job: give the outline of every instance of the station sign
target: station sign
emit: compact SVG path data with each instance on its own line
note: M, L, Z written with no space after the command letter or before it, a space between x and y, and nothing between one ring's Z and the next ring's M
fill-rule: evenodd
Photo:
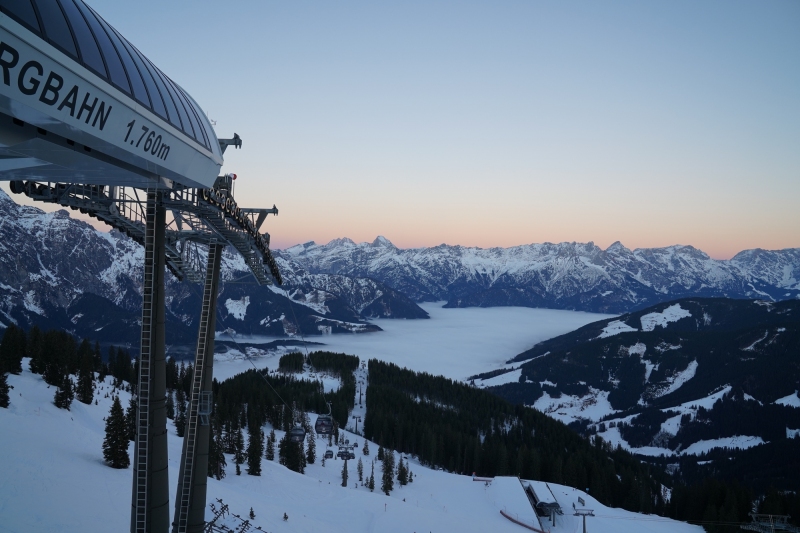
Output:
M172 126L132 99L34 35L35 46L8 30L17 23L0 14L0 112L82 144L141 169L145 175L167 178L187 187L212 187L222 164L221 157L190 140Z

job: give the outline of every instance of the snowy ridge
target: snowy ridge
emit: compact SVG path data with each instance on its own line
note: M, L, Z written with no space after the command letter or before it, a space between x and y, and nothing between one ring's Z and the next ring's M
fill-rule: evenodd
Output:
M649 397L656 398L669 394L677 390L688 381L694 377L696 373L698 365L697 361L693 360L689 364L686 369L666 378L665 381L667 386L663 388L654 390L648 390Z
M776 404L793 407L800 408L800 397L797 390L795 393L779 399L774 402Z
M434 247L400 250L381 236L371 243L356 243L348 239L337 239L324 245L311 242L285 249L280 255L286 265L312 273L342 274L379 280L417 300L447 300L449 306L526 305L608 312L619 312L689 295L782 299L799 297L800 292L800 248L769 252L758 250L744 251L729 261L715 260L691 246L671 246L666 248L629 250L617 242L604 251L592 243L531 244L507 248L484 249L444 245Z
M620 333L629 332L634 332L639 330L628 325L623 322L618 320L615 320L608 323L604 328L602 332L597 338L605 338L613 336Z
M691 317L691 312L680 307L680 304L675 304L668 307L659 313L650 313L640 317L642 331L653 331L657 325L663 329L671 322L675 322L683 318Z
M609 392L596 389L589 387L589 393L584 396L580 397L563 394L559 397L552 397L546 392L534 403L532 407L563 423L567 424L581 419L597 421L606 416L616 413L608 400Z

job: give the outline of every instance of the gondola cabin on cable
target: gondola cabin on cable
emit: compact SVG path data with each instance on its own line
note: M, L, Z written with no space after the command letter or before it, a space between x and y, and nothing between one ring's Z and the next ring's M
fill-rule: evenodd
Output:
M333 434L334 430L334 423L333 419L331 415L331 406L328 402L328 414L319 415L315 423L315 432L320 435L329 435Z
M301 426L296 426L289 430L288 434L290 442L295 443L300 443L304 442L306 434L305 429Z

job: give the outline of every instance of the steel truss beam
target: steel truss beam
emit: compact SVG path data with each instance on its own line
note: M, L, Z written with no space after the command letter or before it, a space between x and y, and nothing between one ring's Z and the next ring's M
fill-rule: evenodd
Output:
M282 277L269 248L270 238L269 233L258 233L265 216L270 213L277 214L277 208L265 209L240 208L227 190L207 189L182 189L163 192L162 203L171 213L172 219L165 229L165 264L178 279L199 283L204 281L204 270L192 253L192 244L209 244L216 241L231 246L239 252L259 285L270 284L272 279L282 285ZM75 209L103 221L143 245L145 240L145 200L140 189L29 181L11 183L11 191L25 194L34 200L57 204Z

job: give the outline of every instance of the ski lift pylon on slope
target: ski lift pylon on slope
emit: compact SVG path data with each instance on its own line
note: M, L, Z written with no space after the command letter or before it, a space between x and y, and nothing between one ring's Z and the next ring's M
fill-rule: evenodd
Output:
M330 402L327 402L328 408L328 414L324 415L319 415L315 423L315 432L320 435L329 435L333 434L334 427L334 423L331 414L331 406Z

